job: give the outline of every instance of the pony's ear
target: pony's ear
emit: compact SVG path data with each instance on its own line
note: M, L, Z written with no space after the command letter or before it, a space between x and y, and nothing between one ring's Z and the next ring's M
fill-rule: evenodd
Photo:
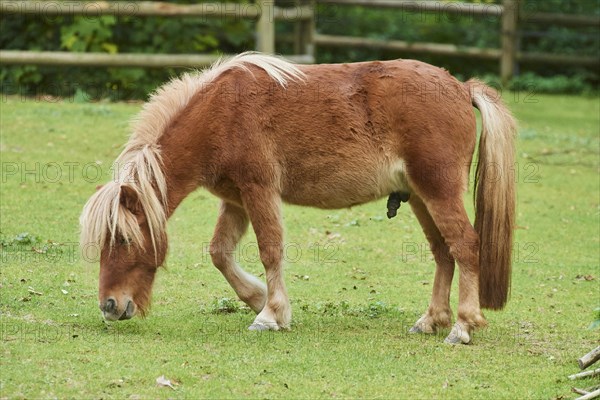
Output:
M145 216L139 199L138 194L134 189L126 185L122 185L120 189L120 203L137 217L139 222L141 223Z
M96 191L98 191L105 185L97 185L96 187Z

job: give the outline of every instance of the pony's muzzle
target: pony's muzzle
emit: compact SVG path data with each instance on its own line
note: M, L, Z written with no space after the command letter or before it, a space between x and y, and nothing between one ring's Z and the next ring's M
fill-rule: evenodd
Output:
M102 312L105 319L109 321L124 320L131 319L135 315L136 309L135 303L131 299L126 299L126 306L124 309L119 307L117 300L113 297L109 297L105 302L100 304L100 308Z

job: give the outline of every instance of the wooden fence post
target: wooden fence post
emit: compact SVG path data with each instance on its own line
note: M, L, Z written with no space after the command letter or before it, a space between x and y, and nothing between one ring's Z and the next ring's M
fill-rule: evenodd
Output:
M316 13L316 5L314 0L295 0L294 4L298 7L308 6L311 12L311 19L302 18L297 21L294 26L294 53L297 54L308 55L314 58L314 36Z
M315 54L315 47L314 38L316 31L316 21L318 17L317 8L317 4L316 0L309 0L308 3L312 11L310 20L305 21L304 35L304 48L305 54L307 54L314 58Z
M500 72L502 85L506 86L514 76L516 58L518 19L518 9L519 7L518 0L503 0L503 9L501 26L502 50L500 64Z
M273 54L275 51L275 32L274 9L274 0L261 0L257 2L260 6L261 13L257 22L256 31L257 36L256 41L256 50L264 53Z
M303 54L303 47L302 34L303 26L302 21L296 21L294 24L294 41L293 50L294 54ZM294 0L294 5L297 7L302 4L302 0Z

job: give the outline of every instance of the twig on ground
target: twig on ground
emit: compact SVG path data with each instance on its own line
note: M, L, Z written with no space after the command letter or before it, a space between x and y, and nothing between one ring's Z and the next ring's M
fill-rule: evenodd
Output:
M600 346L598 346L598 347L588 353L580 358L578 360L579 367L583 370L593 364L599 360L600 360Z
M588 393L582 396L577 398L576 400L590 400L600 396L600 389L598 389L596 390Z
M597 368L599 369L582 372L575 374L569 376L568 378L572 380L584 378L591 377L598 375L600 375L600 368Z

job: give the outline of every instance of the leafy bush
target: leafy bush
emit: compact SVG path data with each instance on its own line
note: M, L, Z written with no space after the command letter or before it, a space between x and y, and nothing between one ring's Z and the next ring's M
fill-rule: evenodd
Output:
M225 298L214 299L212 303L210 309L212 313L217 314L222 314L237 313L241 308L239 303L237 300L225 297Z
M562 93L585 94L597 94L597 89L586 79L586 75L579 73L571 76L561 75L557 75L550 77L542 77L532 72L528 72L514 78L510 85L510 90L521 91L528 91L533 90L537 93L546 93L553 94Z
M3 238L0 237L0 245L4 247L5 246L20 245L33 245L39 243L40 239L36 236L27 232L23 232L18 234L14 237L9 239Z

